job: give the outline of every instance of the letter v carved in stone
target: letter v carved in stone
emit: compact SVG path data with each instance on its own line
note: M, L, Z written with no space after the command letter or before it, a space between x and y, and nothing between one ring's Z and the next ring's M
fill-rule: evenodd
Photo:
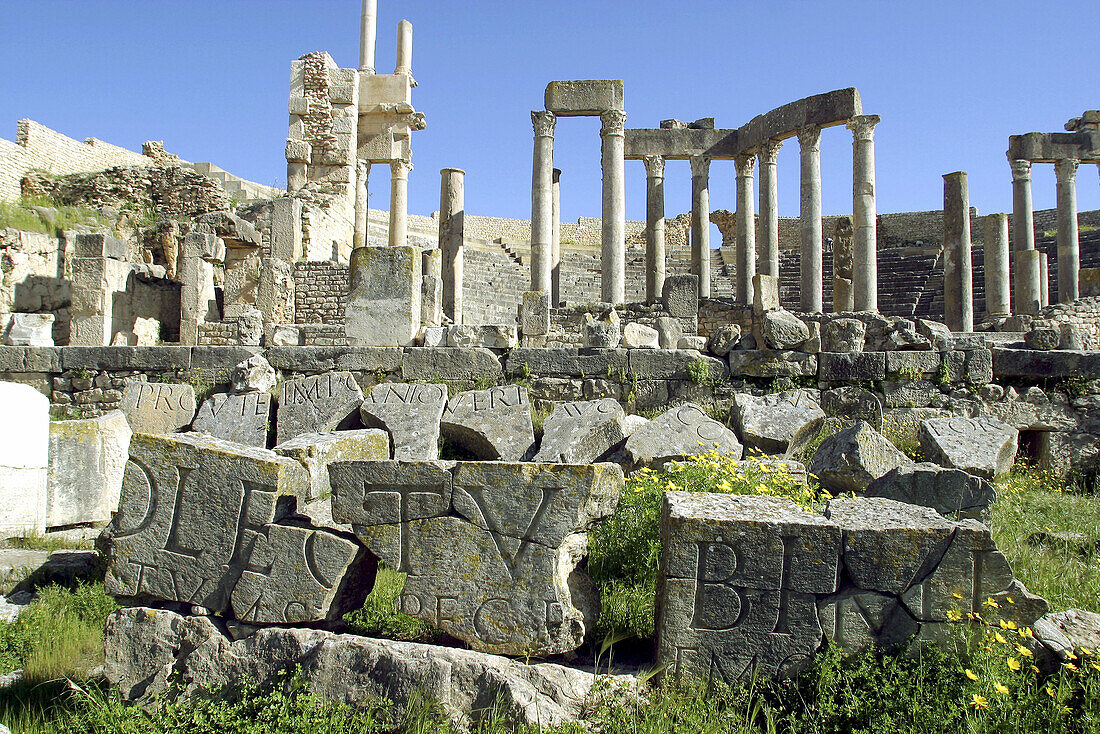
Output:
M468 486L461 488L473 501L481 514L485 527L491 536L512 579L516 579L516 572L522 560L526 557L529 547L532 542L531 537L540 525L552 498L559 491L560 487L542 487L542 497L522 537L517 538L519 545L514 554L509 552L504 542L507 534L502 532L495 514L491 512L483 495L483 487L475 486Z

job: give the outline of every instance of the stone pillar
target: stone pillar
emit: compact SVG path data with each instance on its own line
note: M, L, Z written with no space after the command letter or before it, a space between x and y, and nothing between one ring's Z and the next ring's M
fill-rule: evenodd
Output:
M800 148L800 210L801 228L800 287L801 310L805 312L821 312L823 308L822 265L822 247L820 153L821 128L811 125L798 129Z
M1039 256L1040 305L1043 309L1050 305L1049 294L1049 270L1048 257L1047 253L1040 251Z
M561 248L560 225L560 178L561 170L554 168L553 172L552 185L552 212L551 257L551 282L552 286L550 308L557 307L560 302Z
M1027 249L1013 252L1013 259L1015 278L1016 298L1015 302L1017 313L1035 314L1042 307L1045 290L1043 278L1045 254L1035 249ZM1033 300L1026 304L1021 304L1019 300L1021 293L1028 293Z
M854 311L854 300L852 288L852 283L854 263L853 248L853 227L851 219L845 215L837 218L833 236L833 309L835 313Z
M376 19L377 0L363 0L362 7L359 71L369 74L375 74Z
M391 196L389 216L389 246L407 246L407 207L408 175L412 168L411 162L403 160L391 161Z
M737 233L735 294L738 302L748 305L753 303L753 290L752 279L756 272L755 223L754 200L754 177L755 155L744 154L735 157L736 173L736 198L737 202L736 221Z
M287 193L293 193L305 186L308 181L308 166L312 151L312 146L307 142L288 138L286 142L285 155L287 162Z
M1014 287L1015 291L1014 298L1017 312L1021 314L1035 314L1040 307L1041 299L1040 286L1039 258L1019 255L1021 253L1035 250L1031 183L1031 162L1026 160L1011 160L1013 184L1013 206L1012 239L1015 256Z
M365 246L368 240L369 191L368 184L370 162L361 159L357 161L356 170L355 214L353 242L353 249Z
M644 158L647 175L647 216L646 239L646 303L656 304L662 295L666 273L665 250L664 173L665 159L661 156L651 155Z
M779 277L779 251L777 189L777 154L782 144L782 140L769 140L762 145L758 155L758 163L760 167L760 187L759 198L761 243L760 248L759 269L761 274Z
M395 74L401 74L412 75L411 67L412 53L412 34L413 28L411 22L405 20L401 20L398 25L398 32Z
M553 192L553 148L556 117L552 111L532 111L531 116L534 132L533 166L532 173L531 262L531 290L550 293L552 289Z
M690 160L691 170L692 209L691 214L691 254L692 274L698 275L699 293L700 298L710 298L710 268L709 173L711 158L704 156L692 156Z
M1002 318L1011 316L1009 262L1009 230L1008 215L1004 213L997 213L986 216L983 221L984 247L985 310L988 318Z
M850 120L848 126L853 132L853 303L855 311L877 311L877 214L875 194L875 178L874 129L880 120L878 115L859 115Z
M464 228L464 173L461 169L450 168L441 170L442 175L439 231L439 248L442 254L443 312L455 324L463 324L463 250Z
M422 255L419 249L407 246L387 247L367 247L354 249L349 266L349 291L345 311L345 332L351 346L413 346L421 325L422 307Z
M1071 303L1079 298L1079 280L1080 258L1075 178L1079 161L1075 159L1061 159L1055 162L1056 185L1057 228L1058 282L1058 302L1063 303Z
M620 110L612 110L601 114L602 162L603 192L602 201L602 254L601 263L602 285L602 301L621 305L625 300L625 182L624 133L626 113Z
M967 173L961 171L944 175L944 298L945 322L950 329L957 332L973 332L972 270L971 263L971 241Z

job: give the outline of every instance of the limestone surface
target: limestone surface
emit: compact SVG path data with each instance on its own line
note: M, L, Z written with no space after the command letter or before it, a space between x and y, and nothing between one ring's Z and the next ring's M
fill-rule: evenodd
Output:
M251 446L266 448L270 419L271 395L265 392L249 392L242 394L217 393L211 396L201 406L192 424L193 431L202 432L214 437Z
M44 534L47 509L47 475L50 426L49 417L49 400L31 386L0 381L0 405L5 406L0 413L0 499L0 536L28 533Z
M505 385L483 390L476 390L459 393L449 399L443 411L439 428L446 440L455 442L479 458L488 460L519 461L526 459L534 444L534 436L530 402L527 388L516 385Z
M747 393L734 394L733 414L738 432L745 443L768 453L778 453L786 451L794 435L807 424L824 418L825 414L810 390L794 390L757 397Z
M614 399L606 398L600 400L565 403L556 406L544 423L544 434L534 461L583 464L598 461L625 439L624 421L625 413L621 405Z
M267 392L276 386L276 373L270 364L262 355L256 354L237 364L232 375L232 386L234 391L239 393L256 392Z
M583 329L584 346L594 348L615 348L619 346L622 336L620 326L620 318L613 307L599 318L590 313L585 313L585 323Z
M809 330L805 323L789 312L782 310L772 310L764 313L761 317L761 326L764 339L768 348L778 350L784 350L796 348L809 338Z
M302 434L282 444L275 446L273 450L276 454L297 460L309 474L309 488L306 498L307 502L329 498L331 491L327 465L336 462L386 460L392 458L388 433L379 429L365 429L320 433Z
M161 434L173 433L189 426L194 418L196 411L195 389L190 385L167 383L154 383L134 381L127 384L123 391L122 409L134 433Z
M977 476L992 479L1007 475L1011 471L1016 455L1019 433L1016 429L989 416L974 418L955 416L922 421L919 431L919 438L922 452L927 459L946 467L961 469Z
M824 486L834 492L863 492L869 483L898 467L913 464L911 460L866 422L860 421L856 425L833 434L824 440L815 453L808 467L811 474L816 475Z
M671 317L695 318L698 314L699 302L699 276L684 274L666 276L662 290L662 302Z
M675 349L680 339L683 335L683 327L678 318L663 316L656 319L656 328L658 332L659 342L661 349Z
M109 594L130 599L183 602L250 623L305 623L337 618L362 604L373 580L374 564L355 540L331 530L314 527L293 516L296 501L306 497L309 480L300 463L265 450L246 447L197 434L162 436L136 434L131 441L119 510L98 541L109 560L104 584Z
M350 266L350 290L345 310L346 334L353 344L372 346L411 346L420 328L421 310L421 254L418 248L403 246L389 247L361 247L353 251Z
M656 329L637 322L630 322L623 328L622 339L622 346L627 349L638 348L650 348L655 349L660 348L660 334Z
M741 327L735 324L726 324L715 329L710 338L708 345L709 351L713 354L720 357L726 356L730 351L734 349L741 336Z
M54 314L24 313L12 313L5 340L5 344L13 346L54 346L52 331L55 318Z
M743 448L736 435L721 423L710 418L701 407L690 402L671 409L636 429L630 434L625 446L631 465L657 468L666 461L705 453L713 450L737 460L742 456Z
M374 387L360 407L360 415L365 426L384 429L391 437L395 459L420 460L438 459L438 442L440 431L440 421L447 402L447 386L434 383L427 384L405 383L382 383Z
M452 326L447 329L447 345L451 347L473 348L480 347L498 349L510 349L516 346L517 342L516 327L505 325L472 325L460 324Z
M883 423L883 407L875 393L854 385L848 385L823 391L821 400L823 409L827 415L852 421L864 420L877 430L881 430Z
M611 464L581 465L487 462L348 462L329 466L334 521L348 524L375 556L408 576L398 607L401 612L423 619L480 651L512 655L565 653L579 647L599 612L598 592L578 566L587 554L587 528L613 511L624 483L621 468Z
M52 527L91 523L107 523L118 506L132 432L123 412L116 410L97 418L81 420L51 422L49 428L49 469L47 485L47 506L46 527Z
M288 379L281 384L277 421L277 443L282 443L302 433L325 432L334 430L343 422L355 414L363 400L362 391L350 372L338 371L305 377Z
M848 318L841 318L827 321L822 328L822 350L826 352L851 353L863 351L866 334L866 328L861 320Z
M996 490L990 482L961 470L944 468L932 463L919 463L909 466L901 466L874 480L867 486L866 497L880 497L931 508L945 517L953 519L973 519L983 522L988 522L992 504L997 498Z

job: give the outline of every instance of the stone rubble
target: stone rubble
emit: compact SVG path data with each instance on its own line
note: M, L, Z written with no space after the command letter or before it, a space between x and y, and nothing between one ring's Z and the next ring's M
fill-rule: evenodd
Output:
M624 445L631 466L659 468L667 461L715 451L719 454L739 460L743 453L743 448L736 435L721 423L710 418L701 407L692 403L687 403L669 410L633 431Z

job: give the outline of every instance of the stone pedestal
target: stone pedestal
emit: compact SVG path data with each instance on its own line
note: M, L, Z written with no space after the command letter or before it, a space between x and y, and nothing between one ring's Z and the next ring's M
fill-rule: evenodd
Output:
M769 140L761 146L758 156L758 163L760 167L760 230L761 240L759 248L759 269L761 274L779 277L779 254L777 184L777 154L783 142L779 140Z
M956 172L944 175L944 294L945 322L953 331L973 332L971 244L967 172Z
M552 187L552 223L551 248L551 281L552 285L551 300L552 306L557 306L560 302L561 252L560 221L560 178L561 170L554 168L553 172Z
M820 144L821 128L812 125L798 129L800 148L800 228L801 236L800 291L801 310L805 312L821 312L823 308L822 267L822 250Z
M552 112L532 111L531 116L535 134L534 143L532 181L531 258L531 289L549 293L552 289L553 192L553 147L556 116Z
M368 241L368 222L369 200L368 182L370 163L364 160L359 160L356 167L355 216L353 242L353 249L365 246Z
M756 272L755 223L754 200L754 179L755 155L740 155L735 158L736 171L737 227L735 296L738 302L748 305L752 303L753 297L752 279Z
M620 109L601 113L601 151L603 182L602 209L602 252L601 263L602 285L602 301L613 304L625 302L625 180L624 137L626 113Z
M692 274L698 276L699 297L710 298L710 268L709 173L711 158L704 156L694 156L690 159L691 171L692 207L691 216L691 252Z
M406 247L366 247L355 250L351 255L348 302L345 311L345 330L350 344L362 346L412 346L420 328L421 308L421 254L417 248Z
M402 160L391 161L391 196L389 218L389 246L394 247L407 245L407 211L408 175L412 168L411 162Z
M983 220L984 240L984 262L985 310L988 318L1001 318L1011 316L1009 265L1009 232L1008 215L1003 213L987 215Z
M880 120L878 115L861 115L852 119L847 126L853 131L853 293L854 309L858 311L877 311L877 214L875 194L875 182L874 129Z
M1055 162L1057 211L1058 295L1059 303L1071 303L1079 298L1079 279L1080 259L1075 178L1079 161L1073 159L1062 159Z
M1041 302L1040 277L1038 269L1038 258L1031 256L1020 256L1020 252L1035 251L1031 182L1031 162L1024 160L1011 161L1013 184L1013 205L1012 238L1013 250L1016 255L1016 269L1014 275L1015 300L1017 312L1023 314L1036 314Z
M439 248L442 259L441 265L443 313L456 324L461 324L463 320L463 250L464 228L464 170L450 168L441 170L442 176L439 233Z
M664 179L664 170L665 162L664 157L654 155L643 158L647 174L647 217L646 240L646 302L652 304L657 302L663 290L666 270L665 255Z

